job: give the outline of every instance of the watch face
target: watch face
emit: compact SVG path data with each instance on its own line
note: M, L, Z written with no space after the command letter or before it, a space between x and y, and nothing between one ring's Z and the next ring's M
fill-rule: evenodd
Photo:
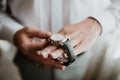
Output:
M62 34L55 34L51 35L50 39L55 42L65 42L67 39L66 35Z

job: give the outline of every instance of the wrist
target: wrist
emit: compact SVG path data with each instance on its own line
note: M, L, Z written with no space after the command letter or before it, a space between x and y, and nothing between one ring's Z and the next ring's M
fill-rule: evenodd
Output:
M19 36L20 38L19 34L20 35L22 29L21 29L17 31L16 31L13 37L13 42L16 47L17 47L18 39Z
M89 17L86 19L91 21L89 22L93 25L92 26L96 27L100 35L101 35L102 31L102 27L100 23L94 18L93 17Z

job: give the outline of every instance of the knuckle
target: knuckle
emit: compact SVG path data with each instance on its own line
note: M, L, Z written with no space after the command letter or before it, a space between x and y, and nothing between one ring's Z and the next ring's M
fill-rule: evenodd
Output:
M29 33L31 30L31 28L29 27L25 27L24 30Z
M86 41L85 40L81 40L80 44L83 45L84 45Z

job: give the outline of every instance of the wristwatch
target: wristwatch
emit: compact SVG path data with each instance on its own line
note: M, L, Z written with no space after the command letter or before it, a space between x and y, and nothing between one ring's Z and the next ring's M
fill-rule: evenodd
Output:
M66 35L57 33L58 34L54 34L49 37L51 38L48 38L48 41L53 45L57 46L61 46L64 50L67 55L67 58L62 55L58 58L55 60L59 61L62 61L63 63L63 65L67 66L74 62L75 61L75 57L72 46L71 47L71 42L70 41L67 37Z

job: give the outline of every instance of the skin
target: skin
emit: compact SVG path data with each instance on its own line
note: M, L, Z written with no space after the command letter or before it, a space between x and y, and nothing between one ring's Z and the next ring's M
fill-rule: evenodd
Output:
M84 51L88 50L94 43L99 35L100 35L101 31L101 27L99 23L94 19L93 18L89 18L81 22L74 24L62 27L64 28L62 29L57 33L62 33L67 35L71 42L71 44L74 50L75 55L77 55ZM58 48L58 47L52 45L48 45L47 47L42 50L40 54L42 54L44 58L48 58L49 56L53 58L54 59L58 58L59 56L65 53L63 49L62 48Z
M42 66L46 68L51 68L49 67L57 68L63 70L64 68L64 67L61 62L56 62L52 59L50 58L52 57L46 58L45 58L41 55L36 54L41 51L39 50L42 50L47 44L48 43L44 40L47 39L51 34L50 32L46 32L35 28L30 27L26 27L22 29L21 29L15 33L14 38L14 40L15 44L22 53L23 54L29 59L40 64ZM35 41L34 37L35 38L36 37L40 39L44 39L41 41Z
M42 31L34 28L28 27L26 27L16 32L14 36L14 41L19 50L27 57L31 60L37 62L46 68L55 68L63 70L65 69L65 66L61 64L63 63L61 62L56 62L53 60L57 58L61 55L64 54L64 50L55 46L49 44L48 46L47 43L45 40L46 39L52 35L48 32ZM94 19L90 18L87 18L87 19L81 22L74 24L62 27L64 28L57 33L62 33L67 35L69 38L71 42L72 46L74 49L74 51L75 55L79 54L84 51L88 50L94 43L101 32L101 27L99 23ZM34 39L36 37L40 39L43 39L43 41L36 42Z

